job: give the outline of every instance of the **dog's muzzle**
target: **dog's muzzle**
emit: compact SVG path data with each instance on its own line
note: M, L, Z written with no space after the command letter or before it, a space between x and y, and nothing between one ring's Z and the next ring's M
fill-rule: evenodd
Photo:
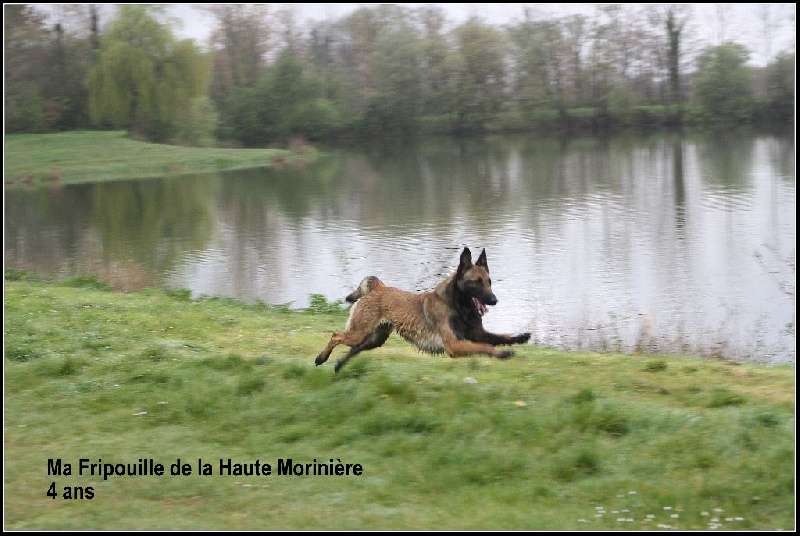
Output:
M473 302L477 310L481 316L485 315L488 311L488 306L476 298L473 298Z

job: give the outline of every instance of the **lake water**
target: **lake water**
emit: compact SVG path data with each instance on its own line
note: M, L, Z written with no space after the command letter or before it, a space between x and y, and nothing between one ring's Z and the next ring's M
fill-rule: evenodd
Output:
M794 134L727 133L715 134L632 136L564 141L527 137L501 137L483 140L434 140L326 150L328 155L310 164L223 174L5 191L5 265L55 277L90 272L126 291L152 285L191 289L192 293L306 307L312 293L340 300L366 275L374 274L391 285L415 291L429 290L456 268L461 248L486 249L498 303L483 319L488 329L501 332L531 331L534 344L570 349L600 349L712 355L770 363L795 361L796 176Z

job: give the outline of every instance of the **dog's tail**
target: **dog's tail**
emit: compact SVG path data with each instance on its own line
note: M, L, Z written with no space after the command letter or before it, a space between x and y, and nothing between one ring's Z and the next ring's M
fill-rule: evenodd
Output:
M345 301L349 303L354 303L359 299L375 289L385 287L385 284L380 279L375 276L366 276L361 282L357 288L345 298Z

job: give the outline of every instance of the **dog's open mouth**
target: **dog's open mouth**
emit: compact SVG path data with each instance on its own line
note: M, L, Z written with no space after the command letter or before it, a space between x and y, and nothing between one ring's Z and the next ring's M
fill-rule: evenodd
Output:
M488 311L488 307L478 299L473 297L473 301L476 308L481 316L485 315Z

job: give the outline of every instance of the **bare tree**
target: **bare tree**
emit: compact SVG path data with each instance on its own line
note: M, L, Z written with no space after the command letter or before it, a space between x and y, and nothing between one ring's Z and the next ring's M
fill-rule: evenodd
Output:
M269 6L265 4L215 4L202 7L216 19L216 25L211 35L211 43L215 50L211 94L215 102L222 103L234 88L254 86L263 70L265 65L271 31L267 18Z
M680 56L681 36L685 23L685 19L681 20L676 14L672 5L668 9L665 22L668 42L668 51L667 56L668 60L669 84L669 102L673 104L681 102L680 85Z
M726 36L728 22L729 22L731 7L729 4L715 4L716 24L716 44L723 44L727 39L727 34Z
M585 98L583 64L584 47L587 40L588 25L585 17L581 15L572 15L562 20L564 35L562 42L564 46L566 72L565 95L567 99L580 104Z
M764 40L763 45L763 52L766 62L769 62L772 56L772 32L774 31L774 27L772 17L772 10L770 4L762 4L758 6L758 14L762 28L762 36Z
M293 5L290 5L279 8L275 13L275 17L278 27L275 33L277 38L276 48L281 51L288 50L295 54L301 53L302 36L299 27L297 19L297 12Z
M659 40L659 48L663 50L662 59L662 66L667 81L664 101L671 104L677 104L684 101L683 89L684 83L683 68L691 46L689 32L692 15L692 6L684 4L665 4L649 6L649 13L650 21L657 30L659 34L665 36Z

